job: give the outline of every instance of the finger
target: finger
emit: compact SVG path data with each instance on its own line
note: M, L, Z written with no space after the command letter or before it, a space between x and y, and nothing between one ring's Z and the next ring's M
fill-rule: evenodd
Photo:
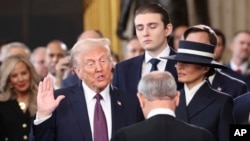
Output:
M64 95L60 95L56 98L56 102L58 106L60 104L58 103L62 102L60 101L66 97Z
M54 86L53 81L53 79L51 77L49 80L48 90L50 91L54 91L53 90L54 87L52 86Z
M42 81L39 82L38 92L38 96L36 97L40 97L43 91L42 85Z

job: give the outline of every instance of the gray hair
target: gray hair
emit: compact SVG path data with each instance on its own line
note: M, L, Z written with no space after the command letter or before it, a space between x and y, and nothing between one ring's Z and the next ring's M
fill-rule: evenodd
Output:
M6 47L3 48L1 53L2 59L3 60L4 60L8 57L9 53L9 51L13 48L23 48L27 53L28 54L30 55L30 51L31 52L27 45L23 44L25 43L17 42L10 42L12 43L8 43L6 46Z
M160 71L154 71L142 77L138 85L138 92L145 96L145 98L149 100L150 101L157 99L172 98L170 99L174 98L177 92L177 88L175 80L171 73L164 71L166 72Z
M73 66L79 65L80 60L77 59L79 59L78 55L83 53L87 53L91 50L99 48L104 48L107 52L107 53L111 60L111 52L109 47L110 45L110 40L106 38L87 38L85 39L84 39L77 41L73 47L72 46L71 53L71 59Z

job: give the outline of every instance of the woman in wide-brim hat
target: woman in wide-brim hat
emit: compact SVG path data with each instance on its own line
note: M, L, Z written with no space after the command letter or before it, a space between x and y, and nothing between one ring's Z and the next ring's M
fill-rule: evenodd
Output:
M165 59L176 60L177 62L176 67L178 75L178 81L186 84L189 88L190 89L197 84L203 81L214 73L214 68L219 68L223 69L227 67L213 60L214 55L213 57L214 46L212 45L202 43L187 41L180 41L180 45L177 54L172 56L164 57Z
M213 58L214 46L212 45L202 43L187 41L180 41L179 48L176 55L172 56L165 57L166 59L177 60L176 68L178 76L178 81L184 83L184 88L180 90L180 98L179 105L176 109L175 113L177 118L189 123L195 125L202 127L210 131L214 136L217 141L225 141L229 140L229 133L228 126L229 128L229 124L234 123L234 119L232 114L233 102L232 97L224 93L215 90L211 88L210 84L205 79L213 74L215 68L220 68L222 69L226 67L214 61L213 62ZM222 134L226 134L228 137L221 135Z

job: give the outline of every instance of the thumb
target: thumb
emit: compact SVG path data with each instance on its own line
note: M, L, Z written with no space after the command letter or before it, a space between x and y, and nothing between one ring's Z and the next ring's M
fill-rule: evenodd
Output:
M61 95L57 97L56 100L57 105L59 105L59 103L62 102L60 101L66 97L63 95Z

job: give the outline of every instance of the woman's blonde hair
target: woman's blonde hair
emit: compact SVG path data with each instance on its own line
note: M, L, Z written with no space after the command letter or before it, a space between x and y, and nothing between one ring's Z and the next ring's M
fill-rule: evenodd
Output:
M10 83L10 79L9 79L11 71L13 70L17 63L22 62L26 65L29 71L30 75L30 86L28 90L29 95L30 93L29 104L28 109L31 115L31 116L35 115L37 109L37 105L36 100L37 100L38 84L40 80L39 76L36 72L33 66L30 61L26 58L22 56L18 55L14 55L7 58L3 62L0 69L0 89L2 93L1 95L0 93L0 101L6 101L17 98L16 97L16 94L12 88L11 84Z

